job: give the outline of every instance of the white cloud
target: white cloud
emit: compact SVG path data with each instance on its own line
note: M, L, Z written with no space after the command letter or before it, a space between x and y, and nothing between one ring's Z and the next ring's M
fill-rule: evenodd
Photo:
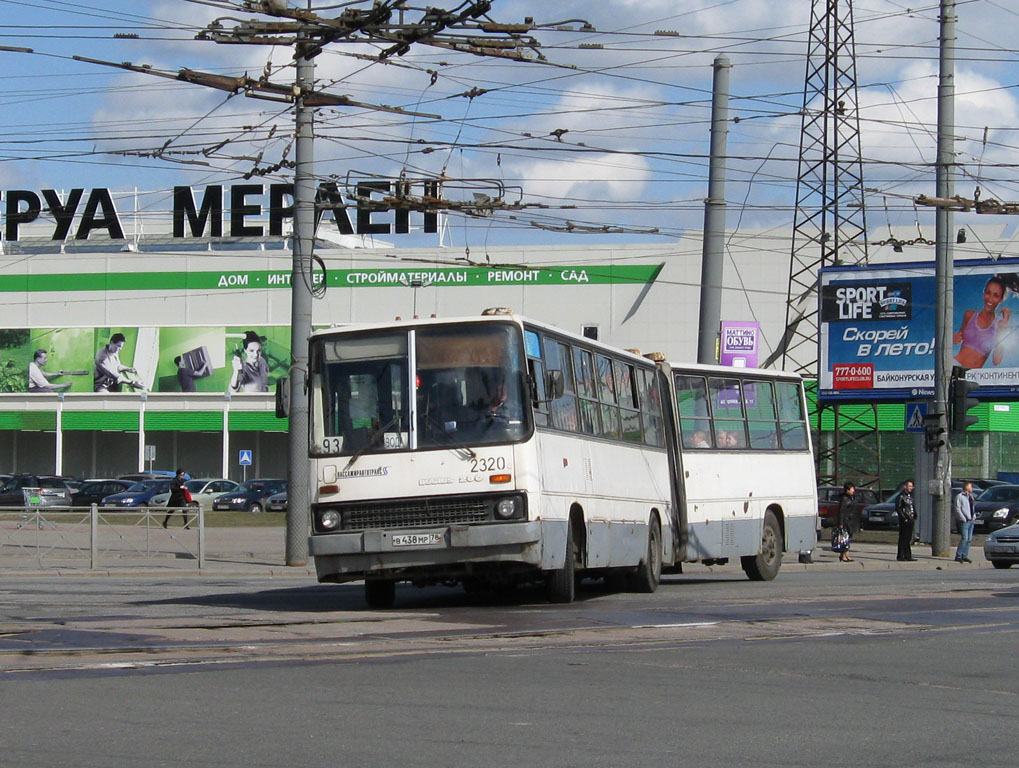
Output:
M639 200L644 193L651 174L648 165L643 159L609 154L596 154L572 161L559 161L541 160L525 163L515 163L511 168L523 183L526 198L555 202ZM584 217L591 214L583 213L577 215Z

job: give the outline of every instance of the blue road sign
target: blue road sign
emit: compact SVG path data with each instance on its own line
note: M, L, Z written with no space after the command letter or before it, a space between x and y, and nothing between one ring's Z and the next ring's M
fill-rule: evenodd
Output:
M914 403L907 403L905 414L905 431L908 433L924 433L924 417L928 412L928 403L916 402Z
M253 462L253 450L239 450L239 466L251 466Z

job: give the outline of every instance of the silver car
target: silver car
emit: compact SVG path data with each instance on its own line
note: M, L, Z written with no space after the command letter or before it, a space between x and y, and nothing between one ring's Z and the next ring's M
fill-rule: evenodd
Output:
M287 492L283 490L283 492L275 494L267 498L266 503L266 510L272 512L287 512Z
M1019 524L1015 524L990 533L986 538L983 545L985 559L991 562L994 567L1000 569L1010 568L1014 564L1019 563Z

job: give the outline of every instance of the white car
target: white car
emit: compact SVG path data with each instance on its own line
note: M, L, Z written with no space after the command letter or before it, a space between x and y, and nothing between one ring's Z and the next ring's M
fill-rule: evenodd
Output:
M192 497L192 503L200 505L203 511L207 512L212 509L213 500L221 494L236 490L240 486L237 482L222 478L189 479L185 484ZM162 493L149 500L149 506L166 506L170 493Z

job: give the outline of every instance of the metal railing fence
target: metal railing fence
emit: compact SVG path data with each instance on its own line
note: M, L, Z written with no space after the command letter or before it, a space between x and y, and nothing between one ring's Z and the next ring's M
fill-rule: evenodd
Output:
M209 514L197 506L188 508L146 507L133 508L93 506L86 507L0 507L0 571L30 567L47 568L60 567L89 569L166 564L182 567L206 568L211 554L207 543ZM273 565L283 563L283 519L280 515L277 526L275 517L262 527L222 527L215 528L215 552L211 553L217 565L227 562L246 564L257 563Z

